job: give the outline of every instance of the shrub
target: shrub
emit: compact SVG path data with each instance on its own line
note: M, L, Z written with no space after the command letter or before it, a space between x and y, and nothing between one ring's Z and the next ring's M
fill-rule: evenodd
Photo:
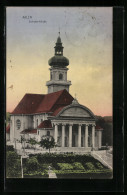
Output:
M95 167L92 162L88 162L84 165L86 165L88 169L93 170L95 169Z
M13 145L7 145L6 148L6 152L10 151L14 151L14 149Z
M37 158L33 157L32 157L28 159L27 158L26 165L26 172L29 171L27 172L36 171L38 168L39 164Z
M6 154L6 176L12 178L16 178L21 177L21 162L20 158L17 154L17 153L12 151L8 151Z
M83 165L79 162L75 162L74 164L73 162L73 166L75 170L84 170L84 169Z
M97 162L96 164L99 169L103 169L103 167L101 163Z
M58 167L62 170L73 170L73 165L72 165L68 163L57 163Z

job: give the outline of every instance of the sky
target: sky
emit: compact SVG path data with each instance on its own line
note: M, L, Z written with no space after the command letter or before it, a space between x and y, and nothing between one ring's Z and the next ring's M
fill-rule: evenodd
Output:
M89 108L95 115L108 116L112 116L112 38L112 7L6 7L6 62L7 60L6 69L6 92L7 90L6 103L7 111L11 113L26 93L46 94L47 92L46 81L50 80L50 74L48 61L54 54L54 47L58 36L59 28L61 38L64 48L63 55L68 58L70 63L68 67L68 80L71 80L72 84L69 91L72 96L77 98L79 103Z

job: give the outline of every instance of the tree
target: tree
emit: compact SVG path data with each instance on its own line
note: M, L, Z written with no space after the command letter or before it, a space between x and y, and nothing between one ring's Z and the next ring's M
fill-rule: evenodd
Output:
M30 138L29 143L33 146L35 146L34 149L35 152L36 144L38 144L38 142L34 139L36 138Z
M44 137L43 135L40 142L40 146L44 148L49 149L49 153L50 153L50 149L56 147L57 146L53 137L51 136L44 135Z

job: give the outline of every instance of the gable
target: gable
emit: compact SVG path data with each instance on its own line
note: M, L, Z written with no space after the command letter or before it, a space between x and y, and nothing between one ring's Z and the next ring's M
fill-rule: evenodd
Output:
M64 107L57 115L58 119L60 117L71 118L69 117L74 118L72 117L77 118L75 117L80 118L89 118L94 119L95 117L93 113L86 107L79 104L73 105L72 103L71 105Z
M63 112L60 116L65 116L78 117L90 117L90 115L87 111L82 108L78 107L72 107L68 109Z

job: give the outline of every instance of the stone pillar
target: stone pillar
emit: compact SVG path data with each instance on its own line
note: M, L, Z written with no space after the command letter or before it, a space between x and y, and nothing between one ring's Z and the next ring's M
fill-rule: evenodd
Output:
M94 149L95 145L95 125L92 125L92 146Z
M79 124L78 129L78 147L81 147L81 124Z
M69 147L72 147L72 124L69 124Z
M62 124L62 147L66 146L65 145L65 124Z
M58 124L55 124L54 137L56 144L57 142L58 130Z
M85 128L85 147L88 147L88 125L86 125Z
M102 130L98 131L98 145L100 149L102 145L102 131L100 131Z

